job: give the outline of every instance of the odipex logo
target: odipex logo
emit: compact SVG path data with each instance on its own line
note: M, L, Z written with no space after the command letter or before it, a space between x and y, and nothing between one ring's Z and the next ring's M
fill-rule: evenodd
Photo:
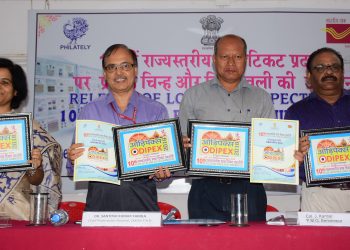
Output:
M326 42L329 43L339 43L346 44L350 43L350 24L343 24L327 23L325 29L323 29L326 33Z
M204 34L202 38L201 39L201 43L206 46L213 46L218 38L218 33L221 28L221 24L225 21L223 19L214 15L209 15L201 18L199 22L202 24L202 28L204 32Z
M87 22L84 18L78 17L74 17L76 18L73 18L63 25L63 32L65 36L66 37L70 40L68 44L64 45L60 45L60 49L63 50L86 50L90 49L91 45L82 44L78 44L78 39L80 39L84 36L85 36L89 28L89 26Z

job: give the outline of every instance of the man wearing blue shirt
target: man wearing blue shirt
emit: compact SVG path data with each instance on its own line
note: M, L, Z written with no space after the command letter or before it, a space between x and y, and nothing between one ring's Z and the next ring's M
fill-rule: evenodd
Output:
M307 64L306 77L307 83L312 90L311 94L306 98L292 105L286 112L285 119L299 120L301 130L341 127L350 126L350 92L344 89L344 62L340 53L331 48L324 47L315 51L309 56ZM305 170L302 163L300 166L300 178L304 181L302 188L301 210L313 212L345 212L350 211L350 183L345 183L334 185L327 185L316 187L306 187L305 182ZM299 150L305 155L309 148L309 142L306 136L301 141Z
M121 126L163 120L168 118L168 113L166 107L162 104L146 97L136 91L134 87L138 71L138 65L136 53L123 44L113 44L103 53L102 64L104 75L109 88L109 93L87 104L81 111L78 119L83 120L96 120L116 124ZM150 175L149 177L135 179L132 181L120 181L120 185L98 182L89 182L88 191L85 210L90 211L158 211L156 186ZM67 155L67 171L72 174L74 169L73 162L84 153L83 143L73 143L68 150ZM169 169L160 167L153 175L158 179L163 179L170 176Z

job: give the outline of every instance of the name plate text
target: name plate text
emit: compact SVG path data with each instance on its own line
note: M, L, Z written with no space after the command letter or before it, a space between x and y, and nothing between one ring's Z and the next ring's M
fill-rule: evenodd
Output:
M161 212L84 212L82 219L82 227L161 227Z
M298 219L299 225L314 226L338 226L349 227L350 225L350 213L329 213L307 212L298 212Z

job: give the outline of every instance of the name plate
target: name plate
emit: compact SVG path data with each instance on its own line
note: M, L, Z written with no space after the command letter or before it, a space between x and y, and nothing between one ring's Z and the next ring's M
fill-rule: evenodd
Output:
M161 212L84 212L82 219L82 227L161 227Z
M338 226L349 227L350 225L350 213L328 213L306 212L298 212L298 217L299 225L314 226Z

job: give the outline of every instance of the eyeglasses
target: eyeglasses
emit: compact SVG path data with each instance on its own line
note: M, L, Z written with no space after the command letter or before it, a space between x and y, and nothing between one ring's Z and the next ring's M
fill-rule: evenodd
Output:
M105 70L110 73L112 73L118 70L119 69L123 71L129 71L136 65L126 62L118 65L116 64L110 64L106 66L105 65Z
M5 87L12 86L12 81L10 79L6 78L1 78L0 76L0 84Z
M335 73L339 72L342 68L340 64L334 64L328 65L321 64L314 66L312 69L319 73L321 73L325 72L325 71L330 69L333 73Z

